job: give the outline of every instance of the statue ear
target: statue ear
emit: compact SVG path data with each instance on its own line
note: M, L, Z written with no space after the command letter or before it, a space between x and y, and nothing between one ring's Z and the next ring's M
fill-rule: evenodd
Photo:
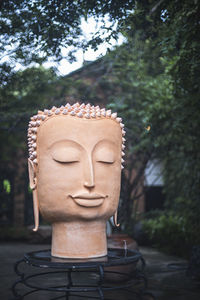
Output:
M29 159L28 160L28 164L29 180L30 187L33 191L37 186L36 172L34 163Z
M34 214L35 226L33 230L33 231L37 231L39 226L39 205L37 193L37 183L36 172L36 168L33 162L29 159L28 160L28 166L29 176L30 188L32 189L33 193L33 206Z

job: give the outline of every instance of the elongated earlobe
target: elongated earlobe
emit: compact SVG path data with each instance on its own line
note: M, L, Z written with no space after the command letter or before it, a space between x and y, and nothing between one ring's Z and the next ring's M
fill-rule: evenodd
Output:
M39 207L37 193L37 189L34 189L33 192L33 202L34 218L35 226L33 230L34 231L36 232L38 230L39 226Z
M29 177L30 187L33 192L33 202L34 218L35 226L33 230L33 231L37 231L39 227L39 206L37 192L37 181L35 169L36 167L30 159L28 159L28 163Z
M113 216L113 221L115 226L118 227L121 225L117 223L117 210Z

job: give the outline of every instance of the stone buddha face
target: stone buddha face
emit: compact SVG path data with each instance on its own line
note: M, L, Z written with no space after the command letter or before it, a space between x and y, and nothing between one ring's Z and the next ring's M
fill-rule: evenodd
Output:
M62 221L69 221L72 219L94 219L103 218L107 219L114 214L117 209L120 189L121 169L121 127L116 123L109 119L96 119L90 120L77 118L70 116L54 116L46 121L41 127L38 133L37 140L38 167L37 174L37 190L40 210L44 218L51 222Z
M64 108L50 111L40 112L37 117L33 117L31 125L29 128L29 147L30 151L29 166L29 173L31 186L34 191L34 205L36 230L38 226L38 206L43 218L52 223L67 222L74 222L107 220L116 212L118 205L120 189L122 158L124 146L123 129L120 118L117 118L116 114L112 114L98 108L88 110L88 106L80 108L78 103L74 107L69 105Z

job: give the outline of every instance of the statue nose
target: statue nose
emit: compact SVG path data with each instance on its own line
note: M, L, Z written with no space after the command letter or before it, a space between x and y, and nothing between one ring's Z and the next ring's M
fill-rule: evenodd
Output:
M87 188L93 188L95 186L94 177L94 172L92 160L90 157L87 161L87 166L85 166L84 175L84 186Z
M94 182L92 179L90 182L86 181L84 182L84 186L88 188L90 188L94 187Z

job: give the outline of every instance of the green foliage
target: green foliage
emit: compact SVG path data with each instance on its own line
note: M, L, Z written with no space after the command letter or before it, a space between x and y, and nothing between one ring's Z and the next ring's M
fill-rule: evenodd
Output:
M155 246L163 250L172 254L180 255L189 258L194 241L197 246L200 242L199 229L197 223L195 228L194 225L194 220L190 221L189 216L180 214L173 211L164 211L166 212L161 212L156 216L152 218L147 218L142 221L144 233L148 236L149 241ZM194 213L192 212L190 214L194 219Z
M1 107L0 118L0 137L3 142L0 146L1 156L1 167L3 168L7 166L10 161L12 161L19 149L26 149L26 134L27 124L30 116L36 113L38 106L42 108L49 105L55 93L55 85L57 78L53 70L46 70L43 68L31 68L18 72L12 76L7 84L0 88L0 103Z
M127 38L127 44L116 51L111 82L116 86L116 91L113 95L111 106L121 113L125 121L127 131L129 152L127 169L136 168L140 161L144 165L150 158L156 158L163 162L163 173L165 184L166 206L173 211L173 215L169 219L176 233L177 240L181 240L185 234L185 245L199 243L198 235L200 228L198 218L200 210L199 195L200 173L200 142L199 135L200 121L199 114L200 110L199 93L199 75L198 66L200 62L199 36L200 30L198 19L200 7L198 1L166 1L157 2L151 1L140 1L135 9L124 22L124 33ZM159 218L153 222L154 229L164 226L166 219ZM162 231L163 235L170 239L169 232ZM182 230L182 222L187 226L187 232ZM150 132L144 129L150 127ZM138 162L132 162L136 157ZM126 187L126 191L131 191Z
M185 226L185 221L183 218L176 215L172 212L170 213L166 213L159 216L157 218L144 220L142 223L143 223L143 229L144 231L148 236L151 242L156 246L160 248L162 248L174 254L181 254L176 252L181 251L183 251L183 247L186 243L185 242L186 237ZM184 247L184 251L186 250L185 247Z
M6 193L9 194L11 190L11 186L9 180L5 179L3 181L3 186Z
M141 42L137 35L134 40L129 42L107 56L108 61L112 62L112 68L104 80L110 83L110 88L112 92L108 98L111 103L107 106L118 112L125 122L127 137L126 167L126 172L123 176L122 180L122 196L123 200L120 211L122 211L121 222L123 223L125 230L130 230L130 223L139 218L136 213L138 202L143 195L143 187L142 189L144 171L147 164L150 159L163 159L160 155L160 143L158 140L164 133L168 134L168 129L170 122L171 107L174 105L174 100L172 79L168 71L168 61L162 57L161 52L157 50L152 51L148 40ZM134 178L132 173L133 169L136 171ZM135 45L139 45L139 52L137 49ZM130 42L133 47L130 49Z
M53 100L57 78L53 70L46 70L43 68L31 68L18 72L11 76L9 81L0 87L0 104L1 108L0 115L0 140L1 138L0 149L1 154L0 163L0 181L2 187L0 191L1 196L0 207L0 212L1 222L5 224L11 223L13 219L13 211L15 196L22 195L28 199L27 186L28 185L26 164L28 155L27 150L27 137L26 135L29 118L36 113L39 107L48 107ZM4 181L6 177L8 181Z
M194 244L199 243L198 234L200 227L198 220L200 209L199 199L200 167L200 158L199 153L200 141L198 132L200 124L199 114L200 110L199 95L199 87L198 83L199 79L200 46L199 41L200 26L198 21L200 8L198 1L186 1L163 2L160 8L156 8L155 14L150 17L153 21L152 26L152 30L147 33L152 45L159 45L160 51L167 63L166 68L166 72L171 78L173 96L169 102L157 101L152 106L148 107L147 115L152 124L152 139L157 150L155 155L163 161L164 168L165 190L167 198L167 207L172 208L178 219L182 216L187 225L190 238L186 239L188 243ZM165 20L162 24L158 18L161 11Z
M106 33L106 39L109 43L110 38L116 38L118 30L113 30L113 24L127 14L128 9L133 9L133 2L129 0L123 1L116 1L110 0L105 2L99 1L93 1L77 0L79 1L39 0L30 1L28 0L22 0L18 1L10 0L10 1L0 1L0 57L3 58L0 65L0 71L2 82L7 82L12 74L17 62L27 66L34 62L40 64L49 59L56 61L66 58L71 62L75 60L74 52L81 48L86 49L90 47L96 50L99 44L103 43L104 41L99 32L95 32L91 39L87 41L82 37L81 20L86 19L90 16L94 16L102 21L101 29ZM110 26L105 25L105 21L102 17L106 15L110 17ZM63 54L62 49L66 49L68 54ZM8 60L5 59L7 56Z

